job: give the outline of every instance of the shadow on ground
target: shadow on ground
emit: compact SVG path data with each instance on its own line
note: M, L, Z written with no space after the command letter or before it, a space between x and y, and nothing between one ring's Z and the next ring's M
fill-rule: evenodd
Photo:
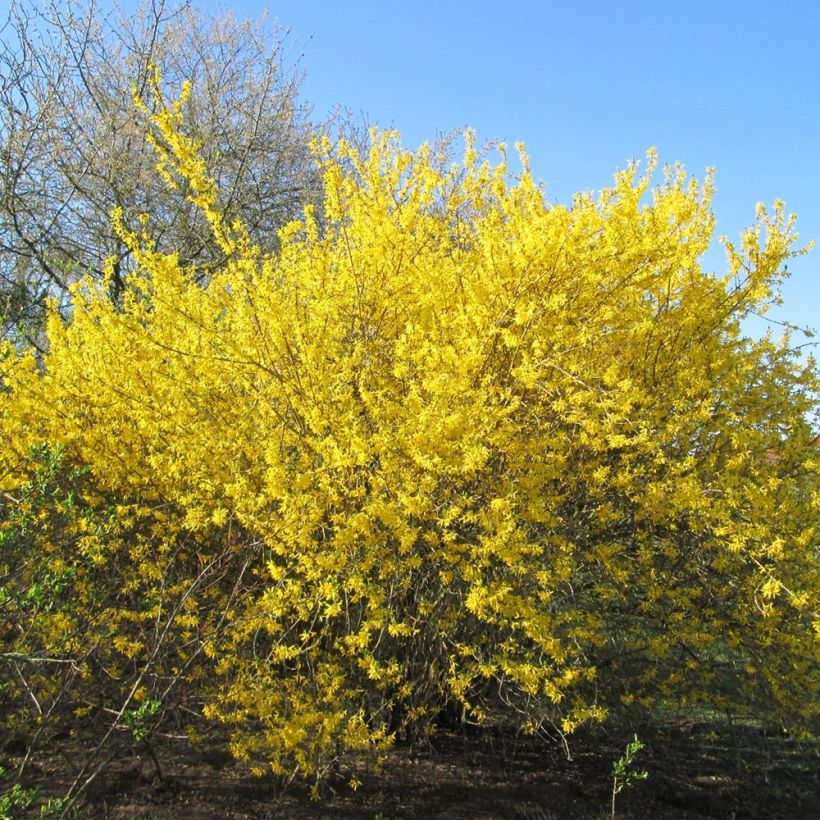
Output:
M611 769L634 730L588 730L571 737L569 760L562 746L500 728L440 733L422 751L395 747L379 775L354 768L343 771L329 783L320 802L312 801L308 786L293 784L285 790L277 779L253 777L226 755L212 750L206 753L168 744L155 748L163 772L160 779L150 756L125 757L113 762L92 784L77 816L122 820L145 817L154 820L222 818L391 818L512 818L542 820L610 817ZM815 819L820 801L820 742L769 734L756 727L688 723L637 729L646 746L639 756L637 766L648 771L648 777L617 796L617 813L619 818L721 818L738 820ZM38 761L34 772L44 795L65 779L65 756L55 747L50 756ZM354 774L362 784L354 791L348 783Z

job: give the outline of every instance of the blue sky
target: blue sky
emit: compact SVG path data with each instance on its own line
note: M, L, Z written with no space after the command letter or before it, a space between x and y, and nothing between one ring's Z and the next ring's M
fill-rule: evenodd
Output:
M303 94L319 119L339 105L377 125L397 128L410 147L453 129L475 128L480 138L525 142L535 176L543 181L550 201L567 202L575 191L608 186L615 170L656 145L662 162L682 161L689 172L701 178L708 166L716 167L718 233L734 237L753 220L755 204L781 198L798 217L801 240L820 236L820 0L681 1L593 0L528 2L353 0L343 2L282 0L268 7L270 17L291 30L288 48L292 59L302 54ZM817 328L820 324L820 247L813 253L789 264L793 272L784 289L784 306L772 315ZM255 17L265 9L261 4L239 0L203 8L231 8L238 16ZM705 259L708 268L723 269L723 252L717 246Z

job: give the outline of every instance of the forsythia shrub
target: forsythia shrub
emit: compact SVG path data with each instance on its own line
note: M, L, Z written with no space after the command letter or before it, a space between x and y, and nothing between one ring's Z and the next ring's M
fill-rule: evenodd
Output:
M403 151L395 134L372 132L368 151L325 140L314 147L324 180L325 206L282 230L280 254L266 257L251 245L241 224L227 224L178 104L161 105L153 140L168 184L186 187L232 262L207 280L138 236L126 236L139 265L119 306L89 279L75 288L72 321L52 317L44 360L7 351L2 366L3 498L18 510L44 444L83 478L78 503L37 521L28 555L61 584L58 622L23 602L35 564L6 568L3 607L15 609L5 652L75 660L78 681L98 680L86 705L113 703L121 715L148 697L168 703L171 684L233 730L233 751L256 769L320 777L343 752L380 752L399 731L428 732L446 707L477 721L505 714L531 732L548 723L564 732L628 703L703 702L801 722L817 709L818 457L810 415L817 409L818 372L783 339L744 339L739 322L771 301L796 236L779 203L728 249L728 274L706 274L699 263L712 237L711 178L700 186L676 166L653 189L654 153L643 175L632 164L596 197L580 193L570 207L548 205L526 168L511 182L504 156L496 167L478 158L469 134L463 163L451 165L431 147Z

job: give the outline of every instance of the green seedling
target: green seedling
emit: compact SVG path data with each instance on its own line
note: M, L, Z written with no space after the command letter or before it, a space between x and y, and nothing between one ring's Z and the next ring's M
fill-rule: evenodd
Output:
M622 790L638 781L646 779L648 775L647 771L634 769L635 759L639 751L646 746L639 739L636 733L631 741L627 744L624 754L617 760L613 762L612 770L613 784L611 799L611 819L616 820L616 797Z

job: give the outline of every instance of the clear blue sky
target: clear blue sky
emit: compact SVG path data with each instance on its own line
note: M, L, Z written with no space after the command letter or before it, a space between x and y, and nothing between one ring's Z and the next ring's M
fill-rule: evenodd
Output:
M340 105L378 125L399 129L410 147L453 129L476 128L480 138L523 141L550 200L564 202L576 191L608 186L615 170L656 145L662 162L682 161L689 172L701 177L708 166L716 167L718 232L734 237L753 220L755 203L784 199L788 210L798 214L801 239L820 238L820 0L711 0L620 0L543 0L539 2L353 0L286 0L268 5L269 15L290 30L290 57L302 55L303 94L319 119ZM820 329L820 246L813 253L790 264L793 274L784 287L785 305L774 315ZM203 8L231 8L239 16L256 16L266 8L262 4L239 1L204 4ZM707 267L723 269L722 251L717 247L706 258Z

